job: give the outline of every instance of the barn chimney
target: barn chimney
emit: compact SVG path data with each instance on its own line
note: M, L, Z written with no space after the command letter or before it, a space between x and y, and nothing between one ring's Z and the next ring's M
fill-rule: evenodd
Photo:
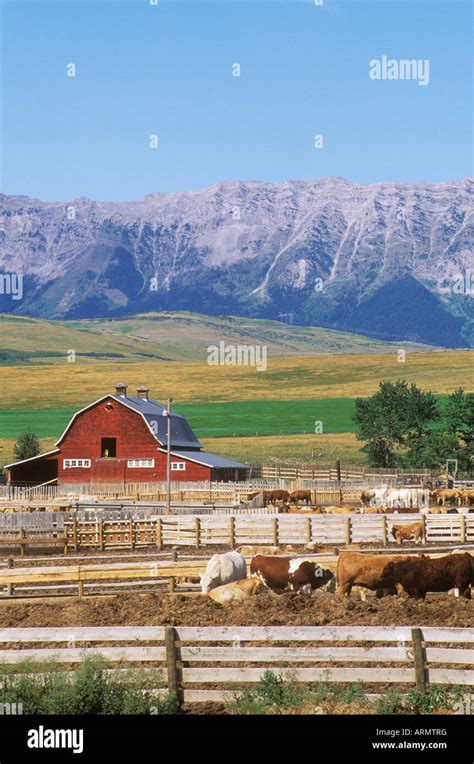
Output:
M126 396L127 386L123 383L117 383L115 386L115 394L117 395Z
M137 389L137 394L140 399L148 400L148 398L149 388L142 386Z

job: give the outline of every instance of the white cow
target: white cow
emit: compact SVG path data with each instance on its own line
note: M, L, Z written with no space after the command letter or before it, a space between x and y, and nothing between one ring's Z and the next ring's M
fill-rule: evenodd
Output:
M208 562L205 573L201 578L201 589L204 594L215 588L222 585L243 579L247 577L246 563L244 558L239 552L231 551L226 553L213 555Z

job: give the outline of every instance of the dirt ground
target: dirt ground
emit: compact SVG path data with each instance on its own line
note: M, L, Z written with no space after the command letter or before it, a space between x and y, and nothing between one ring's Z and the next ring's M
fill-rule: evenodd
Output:
M347 600L328 593L316 592L310 597L289 593L274 595L264 592L237 606L222 606L200 594L190 596L182 594L142 593L118 594L120 595L57 598L54 602L0 602L0 621L3 627L103 626L124 625L134 626L171 624L193 626L254 625L381 625L385 626L408 625L465 627L474 627L474 600L457 599L447 594L433 595L424 601L391 597L361 601L355 592Z

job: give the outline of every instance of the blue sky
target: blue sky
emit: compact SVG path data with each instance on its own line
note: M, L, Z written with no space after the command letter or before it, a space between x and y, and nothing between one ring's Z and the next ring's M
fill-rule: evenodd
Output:
M472 122L471 3L463 0L375 0L370 2L327 0L319 7L311 0L246 2L182 0L115 2L71 0L52 3L2 0L1 191L54 201L86 196L101 200L128 200L153 192L195 190L223 180L282 180L340 176L359 182L459 179L472 173ZM374 81L369 78L369 61L385 54L390 58L430 59L430 85L423 87L415 81ZM323 134L324 149L314 149L314 135ZM149 149L149 135L158 134L159 148ZM67 64L76 64L76 78L67 77ZM232 77L232 64L240 63L241 77Z

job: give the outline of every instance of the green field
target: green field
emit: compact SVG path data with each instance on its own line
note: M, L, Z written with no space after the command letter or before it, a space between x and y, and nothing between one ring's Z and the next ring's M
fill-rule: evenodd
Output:
M176 407L176 411L185 416L199 438L222 438L236 436L303 434L315 433L315 422L322 421L322 434L352 432L357 431L352 418L355 409L354 398L325 398L317 400L242 401L238 402L203 404L182 404ZM18 434L28 428L35 432L40 438L59 437L70 419L80 406L73 408L14 410L0 410L0 438L16 438ZM448 396L440 395L435 397L442 403Z

